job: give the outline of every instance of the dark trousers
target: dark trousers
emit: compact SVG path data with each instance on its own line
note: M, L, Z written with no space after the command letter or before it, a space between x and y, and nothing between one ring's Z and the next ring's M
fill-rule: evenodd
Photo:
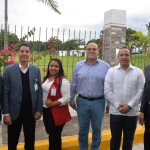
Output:
M144 150L150 150L150 121L145 121L145 126L144 139Z
M112 135L110 143L110 150L118 150L120 149L120 145L122 133L123 131L123 143L122 150L132 150L132 146L134 137L135 129L136 131L137 119L139 117L135 116L128 116L116 115L112 115L111 113L110 118L110 123L111 135Z
M53 116L51 111L50 108L43 108L43 119L45 127L47 134L49 134L49 150L62 150L62 144L61 135L63 128L65 124L57 126L55 126L55 124Z
M21 113L17 120L12 121L12 125L9 125L8 128L8 150L17 150L17 146L21 130L23 124L24 139L25 141L25 147L24 145L25 150L34 150L35 133L35 120L32 115L31 113L29 116L28 112L27 114L21 115Z

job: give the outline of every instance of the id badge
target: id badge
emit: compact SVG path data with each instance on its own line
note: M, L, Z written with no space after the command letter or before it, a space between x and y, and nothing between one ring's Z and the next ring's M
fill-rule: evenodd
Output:
M51 96L56 96L56 88L54 86L51 90Z
M34 84L35 91L38 91L38 85L36 84Z

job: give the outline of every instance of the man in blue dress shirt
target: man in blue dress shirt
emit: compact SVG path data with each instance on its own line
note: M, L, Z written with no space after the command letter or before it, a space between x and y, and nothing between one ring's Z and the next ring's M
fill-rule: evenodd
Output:
M88 135L90 124L91 122L92 132L92 141L91 150L99 150L99 148L101 140L101 131L104 113L105 106L104 91L104 82L105 76L110 66L109 64L99 59L98 58L99 50L97 44L93 43L89 43L86 48L86 59L81 61L77 63L74 69L71 85L71 99L70 104L72 108L77 110L78 119L79 125L79 149L82 150L88 150ZM75 97L77 93L78 95L75 103Z

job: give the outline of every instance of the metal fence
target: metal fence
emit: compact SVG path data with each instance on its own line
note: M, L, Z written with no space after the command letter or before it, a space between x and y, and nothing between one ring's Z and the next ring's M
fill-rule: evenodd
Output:
M101 30L97 32L97 31L78 30L57 28L59 29L54 28L29 27L19 26L21 27L13 26L8 26L8 38L9 44L17 42L16 41L16 36L19 40L20 39L26 35L34 28L35 28L35 31L33 35L29 36L27 36L25 40L29 42L31 45L32 55L40 59L34 60L30 63L32 63L40 67L42 78L45 74L44 70L47 68L47 65L51 57L59 57L62 61L66 76L71 80L72 73L74 68L74 65L79 61L85 58L85 53L83 52L85 49L86 44L90 41L97 40L100 42L99 39L100 41ZM132 64L144 70L145 66L149 63L150 63L149 58L146 53L141 53L143 54L132 54ZM53 55L47 54L47 46L48 40L52 37L57 37L59 44L56 51L57 53ZM4 26L2 25L1 24L0 39L0 50L2 50L4 45L4 33L3 35L4 30ZM78 45L78 48L74 47L73 43L68 43L68 46L66 43L71 40L75 40L77 45ZM19 61L18 60L17 56L15 61ZM70 51L73 50L75 51Z
M26 36L31 30L35 29L34 34L30 36L27 36L25 40L30 43L30 47L32 52L32 56L41 59L34 60L30 63L32 63L39 66L41 70L42 78L45 74L46 73L42 70L45 70L49 61L51 57L59 57L62 61L66 76L70 79L71 79L72 74L74 66L77 62L85 58L85 52L83 52L87 43L88 42L92 40L98 40L100 37L100 31L98 32L94 31L80 30L67 29L57 28L59 29L53 28L30 27L20 26L21 27L15 26L8 26L8 45L12 43L17 43L16 38L20 39ZM53 54L53 55L47 53L47 49L48 42L51 37L57 37L59 44L56 50L57 53ZM0 38L0 50L2 50L4 45L4 27L5 26L1 25ZM18 59L16 56L15 60L17 63ZM72 41L75 43L69 43L68 41ZM76 44L75 46L72 44ZM68 46L67 43L67 41L68 42Z

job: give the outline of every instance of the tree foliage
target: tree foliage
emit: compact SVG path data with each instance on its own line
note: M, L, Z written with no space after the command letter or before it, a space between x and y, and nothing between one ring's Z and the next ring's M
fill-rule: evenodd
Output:
M127 33L126 38L128 47L132 49L134 47L142 48L142 53L143 51L146 55L148 49L150 45L150 29L149 25L146 25L148 31L146 35L142 32L135 31L130 29L131 30L127 30L128 35Z
M130 28L127 28L126 31L126 46L128 46L130 50L133 48L138 41L140 39L136 36L134 36L132 35L137 33L137 31Z
M54 0L36 0L40 2L41 2L49 7L51 7L56 13L61 14L61 13L58 8L57 2Z
M74 39L66 41L63 45L63 49L66 50L78 50L79 48L79 43L77 39Z
M8 32L8 45L12 44L16 44L17 43L19 39L17 35L14 33ZM0 36L0 49L3 49L4 45L4 31L5 30L1 29Z

